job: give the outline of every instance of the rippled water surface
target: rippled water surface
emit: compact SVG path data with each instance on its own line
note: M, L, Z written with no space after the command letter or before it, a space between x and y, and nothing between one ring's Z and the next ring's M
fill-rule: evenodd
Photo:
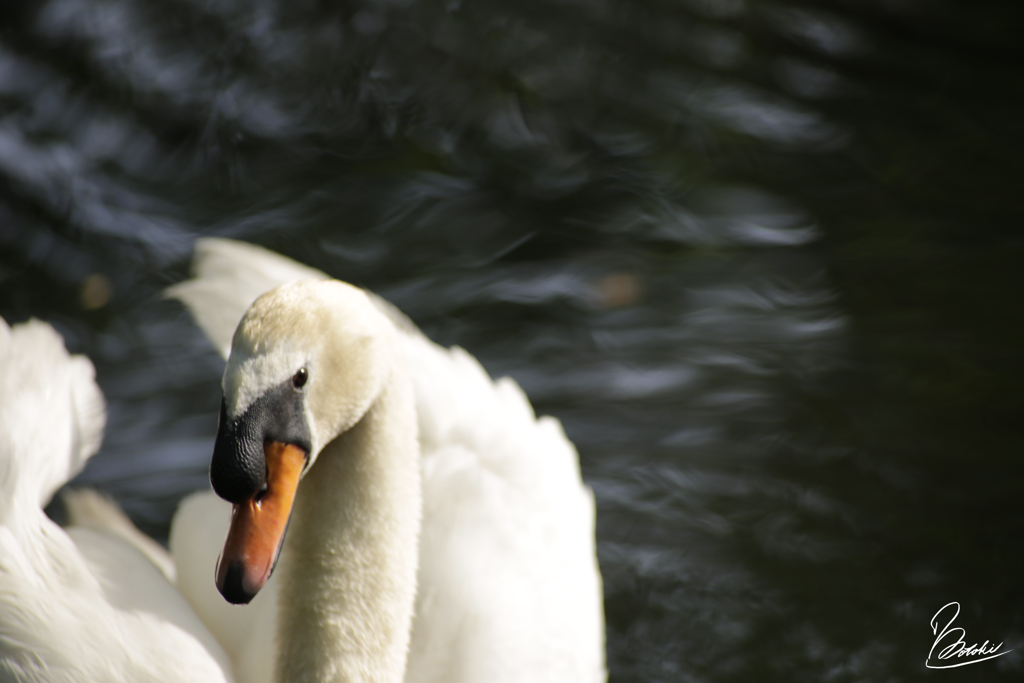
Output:
M49 0L0 7L0 315L13 323L34 316L53 322L72 350L92 357L111 412L104 447L76 482L112 493L145 531L164 538L178 499L207 482L223 364L179 305L161 298L162 289L186 277L194 239L206 233L253 241L379 293L404 309L436 342L465 346L495 375L515 377L542 413L556 415L579 448L584 476L596 493L598 548L604 577L610 681L1016 681L1024 670L1024 509L1024 322L1022 318L1024 95L1023 7L1016 3L903 0L636 0L280 2L276 0ZM927 671L931 615L951 600L960 602L968 643L989 639L1019 649L1001 658L947 671Z

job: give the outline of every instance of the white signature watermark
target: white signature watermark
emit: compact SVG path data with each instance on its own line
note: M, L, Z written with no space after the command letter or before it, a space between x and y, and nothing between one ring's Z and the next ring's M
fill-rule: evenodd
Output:
M990 645L990 641L986 640L981 645L975 644L968 646L964 639L966 634L964 628L951 626L960 612L960 606L958 602L950 602L938 610L930 622L933 633L936 637L925 663L927 668L936 669L955 668L988 660L1007 654L1014 650L999 651L1003 643ZM939 632L939 616L951 607L955 609L945 626ZM935 661L942 662L955 658L961 661L954 663L931 663ZM936 649L940 647L940 643L946 645L935 654Z

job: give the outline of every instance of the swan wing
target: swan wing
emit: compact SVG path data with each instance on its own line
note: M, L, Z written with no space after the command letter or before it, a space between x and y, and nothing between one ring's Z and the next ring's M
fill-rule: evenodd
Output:
M444 349L424 339L409 337L406 344L415 378L423 463L423 509L417 603L406 683L492 681L601 681L605 680L602 590L594 546L594 503L591 491L581 482L577 452L555 418L536 418L527 397L509 377L494 382L472 356L459 348Z
M186 306L205 335L225 359L229 356L231 341L238 323L253 301L265 292L284 284L305 279L330 279L329 275L258 246L222 238L201 238L196 241L192 267L194 277L165 289L165 296L181 301ZM400 329L408 334L419 335L418 328L403 314L389 302L370 292L366 292L373 303Z
M329 279L324 273L291 260L254 245L221 238L201 238L196 242L193 260L193 278L168 288L165 292L166 296L177 299L185 304L206 336L225 359L229 356L232 338L239 321L254 300L263 293L277 286L301 279Z
M0 318L0 523L19 510L31 510L44 506L60 486L80 472L86 462L99 448L105 423L105 408L102 395L95 383L93 366L88 359L78 356L69 356L60 337L49 325L34 319L12 329Z
M58 334L49 326L34 320L11 329L0 319L0 535L0 681L27 681L231 681L230 661L182 597L148 558L123 538L90 529L63 530L46 517L41 507L67 479L76 474L99 446L104 422L103 399L93 379L93 367L87 359L68 355Z
M165 548L141 532L113 500L92 489L80 489L78 490L65 490L62 495L68 515L68 526L86 528L119 538L134 547L155 565L170 583L174 584L176 572L172 558Z

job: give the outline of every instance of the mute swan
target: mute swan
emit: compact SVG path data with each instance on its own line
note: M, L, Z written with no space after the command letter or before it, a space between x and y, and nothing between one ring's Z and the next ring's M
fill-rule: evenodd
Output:
M115 535L87 528L63 530L47 518L41 509L57 488L76 474L99 447L105 420L103 398L93 379L93 367L86 358L69 356L59 336L50 326L35 320L11 328L0 318L0 680L24 682L101 683L124 681L231 682L230 660L181 595L145 553L160 554L131 534L141 535L128 523L108 518L106 528L123 526ZM91 502L82 495L74 501L80 509Z
M269 680L272 665L278 681L489 681L601 681L605 679L601 582L594 551L594 502L580 478L577 453L554 418L536 418L520 388L508 378L494 382L466 351L437 347L385 301L258 247L219 239L197 242L196 279L174 286L168 294L183 301L227 361L222 384L223 401L211 468L213 488L233 504L231 525L218 566L216 584L229 601L252 604L235 608L213 597L214 534L226 528L226 505L203 493L186 501L175 518L171 540L181 589L233 657L238 675L246 680ZM266 589L279 591L276 601L259 593L280 553L279 567Z

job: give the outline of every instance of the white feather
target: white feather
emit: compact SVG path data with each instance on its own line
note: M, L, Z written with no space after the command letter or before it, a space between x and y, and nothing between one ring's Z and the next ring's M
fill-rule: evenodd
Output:
M87 359L68 355L59 336L49 326L35 320L11 329L0 319L0 681L99 683L126 681L231 681L230 663L225 653L163 573L125 536L84 528L62 530L45 516L41 508L59 486L77 473L98 448L105 419L102 396L93 379L93 367ZM97 509L91 517L123 526L127 520Z

